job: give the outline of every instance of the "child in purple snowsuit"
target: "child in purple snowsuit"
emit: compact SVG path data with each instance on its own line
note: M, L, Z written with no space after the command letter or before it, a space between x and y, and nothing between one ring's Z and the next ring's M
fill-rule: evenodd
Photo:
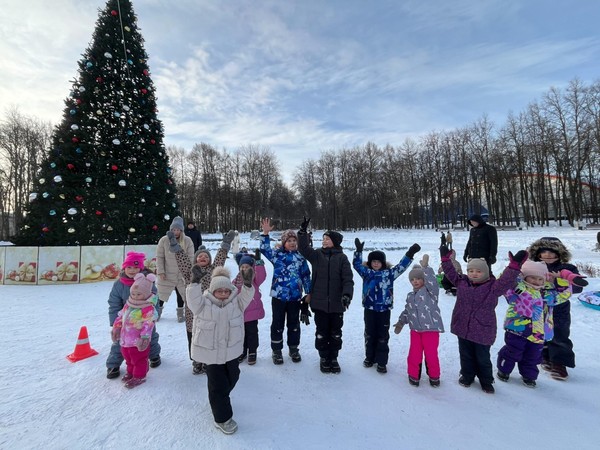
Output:
M458 337L461 368L459 382L463 387L469 387L477 376L484 392L494 394L494 387L493 368L490 356L490 349L496 338L497 324L495 311L499 297L516 285L516 281L520 271L520 267L527 257L527 251L521 250L515 255L509 252L510 263L498 280L491 274L486 260L482 258L476 258L469 260L467 267L467 275L458 275L450 258L450 252L446 246L440 246L440 252L444 272L449 280L457 289L457 296L451 322L451 332Z

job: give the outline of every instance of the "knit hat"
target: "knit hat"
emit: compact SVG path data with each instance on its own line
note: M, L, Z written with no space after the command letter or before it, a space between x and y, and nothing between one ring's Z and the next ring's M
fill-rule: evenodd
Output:
M240 266L244 264L249 264L247 265L253 266L255 262L255 261L254 257L248 254L244 254L239 260L238 265Z
M290 239L291 238L298 239L297 234L294 230L288 229L282 233L281 238L282 245L285 245L286 241Z
M425 274L423 268L419 265L414 265L410 272L409 271L408 277L409 281L413 279L425 279Z
M134 267L138 268L142 271L144 268L145 254L140 252L134 252L132 251L127 253L125 259L122 264L122 269L125 269L127 267Z
M210 283L209 290L210 293L214 293L215 290L220 289L228 289L233 292L236 288L232 283L230 279L230 274L229 270L224 267L220 266L214 269L212 273L212 279Z
M542 262L538 262L530 260L526 260L523 264L521 268L521 272L523 276L523 278L527 278L529 276L541 277L545 279L548 273L547 265Z
M481 258L474 258L468 261L467 270L472 269L480 270L482 273L482 277L477 281L481 282L485 281L489 279L489 267L485 259Z
M195 265L199 254L202 253L204 253L208 255L209 263L210 265L212 262L212 257L210 253L206 248L204 245L201 245L195 253L193 262Z
M377 260L381 262L382 266L385 267L386 265L386 256L384 252L380 251L373 251L368 254L368 258L367 263L368 267L371 268L371 264L373 260Z
M343 239L343 235L337 231L329 230L322 235L327 236L331 239L334 246L335 247L340 247L341 243Z
M152 295L152 290L153 284L156 279L155 275L150 272L147 276L141 273L137 273L134 278L134 282L130 290L131 293L138 293L142 295L144 299L149 299Z
M169 229L171 230L178 229L182 231L184 230L184 225L182 217L178 216L176 216L173 220L171 224Z

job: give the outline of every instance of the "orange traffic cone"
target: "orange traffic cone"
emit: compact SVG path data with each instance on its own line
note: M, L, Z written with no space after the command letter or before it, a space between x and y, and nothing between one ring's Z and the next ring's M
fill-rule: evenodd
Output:
M82 326L80 330L79 335L75 349L73 353L67 356L67 359L72 362L76 362L98 354L96 350L92 349L89 342L88 334L86 326Z

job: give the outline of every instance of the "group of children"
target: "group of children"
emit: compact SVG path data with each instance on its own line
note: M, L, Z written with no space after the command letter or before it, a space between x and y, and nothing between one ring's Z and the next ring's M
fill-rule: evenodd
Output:
M342 345L343 315L350 305L353 289L352 273L348 259L341 250L342 234L330 230L324 234L322 249L313 249L308 239L307 227L310 219L305 219L298 233L289 229L282 234L280 243L273 249L268 234L273 228L267 218L262 223L260 250L253 255L243 251L235 255L240 271L232 281L229 271L223 267L232 236L226 235L214 263L208 250L201 247L195 254L186 289L186 330L194 374L207 373L209 400L217 428L229 435L237 430L229 396L239 378L239 364L247 359L249 365L255 364L258 345L258 320L266 316L259 287L267 277L261 254L273 264L271 344L273 364L283 365L283 331L287 321L287 344L291 361L300 362L300 321L309 324L310 308L316 316L315 347L320 355L320 370L325 373L341 372L337 357ZM509 263L497 280L491 273L487 261L477 258L468 260L466 274L457 273L452 251L444 243L439 247L445 279L455 292L456 302L452 313L451 332L457 335L460 359L460 385L468 387L478 378L483 392L494 393L494 378L490 349L496 338L496 306L500 297L505 296L509 304L504 323L506 343L498 353L496 378L507 382L516 365L526 386L535 387L539 363L557 379L567 379L566 367L574 367L574 356L569 335L570 313L566 309L557 317L557 308L568 308L569 295L587 283L568 262L571 256L562 243L554 238L543 238L524 250L509 254ZM154 356L160 361L158 339L154 324L158 317L155 276L144 271L144 253L128 252L121 277L114 285L109 300L113 343L107 364L107 378L118 378L120 365L124 358L128 370L122 379L128 389L143 383ZM444 327L438 303L439 285L425 253L407 275L412 289L394 328L396 335L408 324L410 329L410 343L407 361L408 382L419 387L423 360L430 386L439 388L441 373L438 352L440 337ZM376 367L378 373L387 373L394 281L409 268L421 246L413 244L398 264L392 267L383 251L373 250L363 263L364 242L356 238L353 267L363 280L362 303L364 310L365 367ZM175 244L169 250L185 260L185 252Z

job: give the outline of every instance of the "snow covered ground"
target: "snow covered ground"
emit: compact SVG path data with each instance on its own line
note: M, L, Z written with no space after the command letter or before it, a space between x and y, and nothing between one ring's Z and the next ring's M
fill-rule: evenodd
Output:
M600 312L584 307L576 298L572 303L572 337L575 347L577 365L566 382L556 381L541 372L536 390L525 387L515 372L509 383L496 382L496 395L483 394L477 382L468 390L457 383L459 367L457 340L449 331L442 335L439 351L442 369L442 386L435 390L425 382L417 389L407 383L406 366L409 332L391 336L389 372L384 375L363 367L363 311L360 300L361 279L355 274L354 301L345 316L344 343L339 359L343 373L336 375L320 373L314 342L314 324L302 326L301 363L295 364L286 356L284 366L273 366L270 356L270 300L268 296L272 266L267 262L268 279L261 289L268 316L259 323L261 345L256 366L241 365L241 378L232 395L234 416L239 425L237 433L228 437L214 428L207 397L206 376L192 376L184 325L176 321L174 295L157 326L162 347L162 366L149 372L146 384L129 391L118 380L106 380L105 361L111 346L106 302L112 283L48 286L0 286L0 339L3 348L0 358L0 448L47 449L145 448L278 449L368 449L373 448L432 449L501 449L522 447L596 449L600 438L598 415L600 396L598 344L600 340ZM553 227L516 231L499 231L500 250L494 272L498 274L507 263L507 250L517 251L541 236L558 236L574 254L573 261L600 265L600 253L595 252L596 232ZM366 241L365 252L381 248L395 264L413 242L418 242L428 254L435 270L439 263L439 233L432 231L378 231L344 232L346 253L351 258L355 236ZM64 357L73 351L81 325L87 325L92 347L101 354L73 364ZM396 320L410 286L404 273L395 283L396 305L391 317ZM506 305L502 299L497 309L499 333L492 350L493 361L503 341L501 327ZM441 311L448 331L454 297L440 294ZM468 234L457 230L454 234L454 247L461 256ZM257 242L242 234L242 244L255 249ZM590 279L589 290L600 290L600 279ZM226 265L236 274L235 262L230 258ZM219 245L215 237L208 245L213 251Z

